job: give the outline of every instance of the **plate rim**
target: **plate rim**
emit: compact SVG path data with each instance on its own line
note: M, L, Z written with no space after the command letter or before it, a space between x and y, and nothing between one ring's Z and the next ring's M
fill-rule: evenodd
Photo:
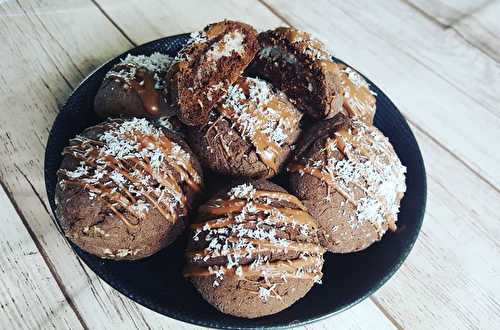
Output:
M64 103L58 107L59 111L52 124L45 148L44 163L44 172L45 190L49 203L52 214L51 220L56 226L59 231L69 243L73 251L78 257L83 262L102 280L125 297L161 315L190 324L223 329L250 328L252 326L240 326L234 327L229 325L219 324L214 322L194 319L175 312L159 308L156 304L149 303L141 298L127 291L127 289L115 284L113 279L105 273L95 269L89 265L83 256L88 253L80 249L66 237L59 223L54 206L54 196L50 196L49 185L49 174L47 168L47 164L49 156L48 149L49 143L54 139L53 135L54 125L63 111L70 111L65 109L78 90L90 80L98 71L114 62L135 51L140 48L189 37L189 33L182 33L156 39L133 47L125 51L114 57L110 58L94 69L78 84L73 89ZM397 263L392 266L378 283L370 288L366 293L349 303L334 311L300 321L281 325L263 326L264 328L273 329L283 329L301 326L323 320L340 313L355 306L371 296L383 286L387 283L390 278L396 273L407 259L420 235L421 229L425 215L427 203L427 177L425 164L419 144L405 116L385 93L375 84L354 67L339 59L334 57L338 61L342 62L357 71L371 85L377 86L400 116L408 128L408 131L411 137L415 142L416 152L415 157L419 159L421 166L422 175L421 179L423 197L422 195L421 213L415 228L415 234L405 247ZM241 318L242 322L246 319Z

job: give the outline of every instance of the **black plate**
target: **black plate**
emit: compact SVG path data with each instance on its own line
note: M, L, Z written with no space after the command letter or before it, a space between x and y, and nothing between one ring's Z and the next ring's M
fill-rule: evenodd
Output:
M225 315L217 311L203 300L191 284L182 277L184 239L179 240L154 256L135 262L121 262L102 260L87 253L72 244L73 249L98 276L122 293L137 302L153 310L176 319L204 326L224 328L277 327L304 324L337 313L354 305L372 294L392 276L408 255L418 235L422 223L426 200L426 178L424 165L418 145L406 121L394 105L379 88L371 84L378 96L375 124L390 140L402 162L407 168L407 193L402 201L397 233L387 233L382 240L364 251L346 255L326 254L323 285L317 285L302 299L291 307L275 315L249 320ZM51 207L54 212L54 192L56 181L56 173L61 161L61 151L68 144L68 140L83 130L99 121L93 111L93 99L106 72L127 54L150 54L157 51L174 56L186 41L189 35L178 35L157 40L135 48L110 61L95 71L78 86L58 115L50 132L45 157L45 173L46 187Z

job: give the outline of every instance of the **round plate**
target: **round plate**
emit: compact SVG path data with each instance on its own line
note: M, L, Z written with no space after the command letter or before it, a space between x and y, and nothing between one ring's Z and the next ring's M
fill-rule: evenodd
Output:
M407 191L401 205L397 232L386 234L381 241L361 252L344 255L325 254L325 259L323 284L315 286L305 297L289 308L274 315L250 320L222 314L203 300L191 284L181 276L181 271L184 264L183 255L185 240L181 239L153 256L134 262L103 260L87 253L72 244L74 250L94 272L113 287L131 299L153 310L176 319L208 327L230 328L279 327L303 324L337 313L354 305L372 294L394 274L408 255L418 235L422 223L426 200L426 178L424 165L418 145L406 121L394 105L378 87L371 83L372 88L377 94L377 108L375 124L391 141L401 161L407 168ZM93 112L93 99L107 71L127 54L150 54L157 51L174 56L188 39L186 34L156 40L133 49L108 62L88 76L75 90L58 115L51 130L45 154L45 173L46 187L52 211L55 210L54 197L56 174L62 159L61 153L70 138L100 121Z

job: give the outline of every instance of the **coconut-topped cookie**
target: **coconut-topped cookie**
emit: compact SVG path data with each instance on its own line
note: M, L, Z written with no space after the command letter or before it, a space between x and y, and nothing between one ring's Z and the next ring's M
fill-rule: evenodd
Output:
M165 76L167 71L171 65L173 60L170 56L156 52L149 56L143 55L128 55L117 64L107 73L99 90L95 98L94 107L95 112L102 118L126 116L157 117L171 115L174 113L162 91L166 88Z
M343 105L343 113L350 118L354 119L358 119L370 125L373 124L376 108L376 93L371 90L369 85L365 79L355 70L343 64L337 63L339 70L341 88L341 92L344 98Z
M362 250L381 238L388 229L395 231L400 202L406 189L405 182L406 169L401 163L388 140L377 128L367 125L359 120L343 120L334 119L320 123L305 134L303 145L299 147L297 160L288 165L290 175L290 187L292 192L303 201L312 215L317 219L321 227L320 236L321 243L330 251L344 253Z
M207 123L210 111L226 93L227 89L238 79L241 73L253 59L258 49L257 34L254 28L244 23L226 20L221 22L208 25L204 30L194 33L177 56L174 64L169 72L169 92L178 112L178 116L186 125L202 125Z
M251 74L266 79L279 89L286 93L291 100L297 105L298 109L317 119L324 118L331 118L342 110L343 96L340 83L339 68L332 60L330 53L321 41L313 38L307 33L291 28L281 27L274 30L270 30L259 34L258 38L261 49L256 56L249 70Z
M199 208L198 218L192 226L188 249L186 254L187 264L184 273L207 301L222 312L241 317L252 318L276 313L288 307L307 293L315 282L319 282L322 277L323 254L325 250L320 246L317 235L318 225L298 199L288 193L282 188L270 182L262 181L248 181L221 192Z
M204 165L219 173L236 177L265 178L273 176L279 172L288 156L300 132L299 124L302 115L288 99L284 93L274 90L270 84L260 79L240 77L238 81L228 89L227 95L217 107L212 111L209 123L202 128L189 130L188 135L193 149Z
M88 252L103 258L133 260L149 256L172 242L181 232L184 227L191 204L202 186L201 167L191 153L188 146L174 134L144 119L133 118L126 120L119 119L111 120L89 128L73 139L63 152L64 158L59 171L56 192L57 215L65 234L78 246Z

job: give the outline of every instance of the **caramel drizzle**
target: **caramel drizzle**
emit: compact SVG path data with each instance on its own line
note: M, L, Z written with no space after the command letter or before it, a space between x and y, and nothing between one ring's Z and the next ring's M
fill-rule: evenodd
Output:
M151 144L161 150L165 156L167 164L181 175L181 180L184 181L196 192L201 191L201 186L195 178L196 169L194 167L192 162L181 162L181 166L177 163L178 159L173 159L171 155L174 147L173 142L166 137L158 139L153 139L148 136L134 136L144 149ZM168 177L171 179L170 182L175 184L177 191L181 191L181 189L171 172L167 172ZM150 173L157 181L161 183L162 177L155 174L150 167Z
M284 201L293 204L303 211L307 211L306 207L302 203L298 198L288 193L284 192L274 191L260 190L256 190L253 194L253 199L264 198L268 198L273 199L277 201ZM229 201L218 200L210 204L206 204L200 207L198 212L206 213L205 209L208 208L212 209L212 206L216 208L222 206L216 203L222 202L227 203L233 201L235 202L225 206L230 208L229 213L240 211L242 207L246 205L246 202L242 199L233 199ZM220 214L225 214L225 212Z
M149 114L155 116L159 114L160 110L160 93L155 89L156 82L154 77L146 69L138 67L134 78L130 80L125 79L122 77L111 72L108 77L120 81L134 90L138 94L141 99L143 106L144 110ZM117 67L124 66L128 68L134 67L132 65L122 64Z
M340 77L343 89L349 91L348 97L345 97L343 105L344 109L348 112L349 118L358 117L366 122L370 122L373 118L374 113L375 99L371 93L369 88L363 85L359 87L354 84L349 77L348 73L344 71L347 67L343 65L338 65L340 72ZM349 99L354 99L354 104L349 103Z
M277 163L277 157L280 153L282 149L274 141L270 141L266 135L259 129L255 127L255 131L250 138L250 139L254 146L259 157L264 164L276 172L278 168ZM232 109L223 106L219 106L218 111L224 116L230 119L234 119L237 117L235 113ZM263 115L255 111L252 111L252 115L260 121L265 119ZM239 124L238 120L234 120L234 124L237 128L241 135L245 129ZM253 106L248 108L254 108Z
M326 146L326 157L329 158L335 157L332 150L327 146L331 143L335 143L339 152L351 159L358 159L358 155L353 154L352 149L354 148L360 156L373 160L376 156L374 152L366 146L374 144L373 138L370 133L363 136L367 140L364 143L352 133L345 129L340 129L335 133L336 139L327 139ZM354 197L342 188L332 176L318 168L314 168L300 164L295 163L288 166L288 171L293 172L305 173L318 178L334 189L346 199L350 203L357 207L358 203ZM382 199L382 204L384 208L384 219L387 223L390 230L396 230L396 219L388 209L385 199ZM373 192L369 192L361 186L359 182L351 181L352 184L362 190L370 197L380 200ZM384 147L381 151L387 159L391 157ZM377 225L372 222L373 226L379 229ZM348 144L352 148L346 148Z
M276 191L257 190L253 193L254 198L267 198L274 199L280 201L285 201L293 204L302 210L307 211L306 207L303 204L297 197L288 193Z
M100 195L100 196L109 198L112 202L105 205L128 226L134 228L138 226L140 218L132 208L128 198L135 204L136 200L127 188L122 188L116 185L107 174L106 178L113 183L114 187L107 187L99 182L93 183L82 182L81 180L63 179L64 184L76 185ZM144 186L131 177L128 171L121 161L116 160L108 156L104 158L106 164L112 171L116 171L126 178L134 187L143 188ZM157 200L159 196L151 197L145 190L143 195L160 213L163 217L173 222L176 222L175 215L170 211L168 215L163 208L158 204ZM95 165L95 159L82 157L76 152L72 152L74 147L68 147L63 152L64 155L70 155L79 160L85 162L85 165ZM117 203L136 217L138 221L136 224L132 224L112 205ZM154 178L152 168L142 161L134 161L134 159L128 159L138 165ZM121 191L112 192L117 186ZM162 182L165 186L165 181ZM121 192L125 193L126 197Z
M257 255L268 251L273 252L289 251L296 252L304 252L312 254L323 254L326 250L317 244L289 241L285 247L275 243L261 240L245 238L243 239L230 236L231 237L223 238L228 242L233 243L237 243L242 241L246 244L250 243L255 248L247 251L245 247L239 248L231 248L224 250L224 254L217 254L213 251L211 251L206 248L201 252L187 252L186 257L194 259L198 257L202 258L207 256L212 258L215 257L231 255L243 251L245 255Z
M275 212L281 213L283 216L278 219L276 223L304 225L309 225L312 229L316 228L316 221L305 211L287 208L278 208L263 204L253 203L253 206L257 212L265 212L272 215ZM247 202L243 200L231 200L227 201L221 201L216 204L201 206L198 213L217 216L220 215L231 215L234 213L240 212L247 204ZM213 227L210 228L221 228L227 225L236 224L234 217L228 217L221 221L221 219L211 220L204 223L191 224L191 228L196 229L202 228L206 224Z
M265 114L259 110L255 103L251 100L246 99L241 101L245 103L246 111L250 116L256 120L256 126L249 138L255 148L255 150L262 162L276 173L278 170L278 160L284 149L270 137L263 132L265 126L269 121ZM293 118L293 114L289 104L287 104L275 95L261 106L268 109L273 109L280 112L280 121L290 124L283 126L287 130L286 135L290 134L291 129L297 124L297 120ZM239 122L239 116L231 106L227 106L223 103L217 107L218 112L223 116L231 120L241 135L246 136L246 131L244 126ZM237 86L241 87L247 98L249 94L249 88L248 81L243 78L238 81Z
M318 244L297 241L286 239L281 240L273 234L269 237L250 238L245 232L238 233L239 228L230 228L234 224L249 224L251 220L244 220L237 223L235 219L235 213L242 212L246 205L251 203L252 209L248 211L250 215L263 211L268 219L272 219L277 223L303 225L309 225L308 229L312 233L317 230L317 222L304 210L305 208L297 198L286 193L261 190L256 190L249 194L249 199L216 200L210 204L200 207L199 212L202 218L207 215L215 216L224 215L225 217L191 225L196 232L207 231L209 234L211 229L228 228L228 233L209 240L224 240L224 245L229 244L221 249L217 248L213 250L208 246L203 249L186 253L187 263L193 263L195 258L212 258L224 256L228 258L233 255L262 257L266 252L272 252L290 251L309 254L305 260L289 260L283 263L279 261L267 262L262 266L253 264L249 266L241 266L245 275L260 274L261 270L265 270L267 275L269 269L271 273L275 272L281 276L289 276L288 271L295 276L301 265L308 265L307 262L315 261L316 269L325 250ZM263 197L290 202L299 208L275 208L270 205L262 204L255 200ZM210 271L205 267L197 267L190 264L185 273L185 277L194 276L200 276L211 275ZM258 227L258 223L264 223L265 219L258 219L254 221L257 225L255 231L266 230ZM222 265L222 269L229 268L232 266ZM276 217L272 216L278 212L282 216ZM254 228L243 228L251 231ZM275 230L283 230L282 227ZM249 246L253 247L249 251Z
M339 185L329 174L322 171L320 169L308 167L301 164L294 163L288 166L288 171L292 172L296 172L308 174L318 178L324 182L329 186L333 188L340 194L348 201L357 207L357 201L347 192L342 188Z
M63 151L63 155L70 155L86 166L95 168L99 159L108 168L120 174L141 192L142 196L154 206L163 217L174 223L176 222L179 215L166 203L153 191L154 197L147 192L147 187L139 180L130 175L130 170L125 162L110 156L99 156L99 150L105 143L80 137L75 139L81 144L66 147ZM129 227L133 228L137 227L141 217L130 205L136 203L136 199L125 185L120 186L113 181L108 174L101 177L110 180L105 185L100 182L91 183L83 181L84 177L73 179L68 177L66 169L58 172L67 178L61 181L65 184L76 185L107 198L110 202L105 203L108 208ZM161 138L159 146L156 140L137 134L133 136L141 145L141 150L152 143L164 153L166 163L178 172L183 180L197 190L201 189L194 179L194 168L191 163L184 164L180 166L169 156L173 146L172 141L165 137ZM155 172L147 159L142 160L135 157L130 157L125 160L134 164L133 169L139 171L145 171L153 179L165 188L162 193L166 190L171 194L179 194L181 204L186 204L186 199L181 188L171 173L167 171L164 177ZM129 222L122 213L115 208L116 203L124 208L138 220L135 224ZM112 187L107 187L108 183L112 183ZM165 208L160 205L161 202Z
M236 275L236 268L224 268L224 276L237 276L241 278L259 276L264 272L270 277L312 279L322 275L321 271L318 266L321 262L321 256L316 256L305 259L300 258L296 259L283 261L281 260L263 264L261 265L252 265L252 264L240 266L243 276ZM197 266L190 264L185 269L183 273L183 277L202 277L214 275L214 272L209 270L207 267ZM304 269L304 274L300 274L296 271L299 269Z

